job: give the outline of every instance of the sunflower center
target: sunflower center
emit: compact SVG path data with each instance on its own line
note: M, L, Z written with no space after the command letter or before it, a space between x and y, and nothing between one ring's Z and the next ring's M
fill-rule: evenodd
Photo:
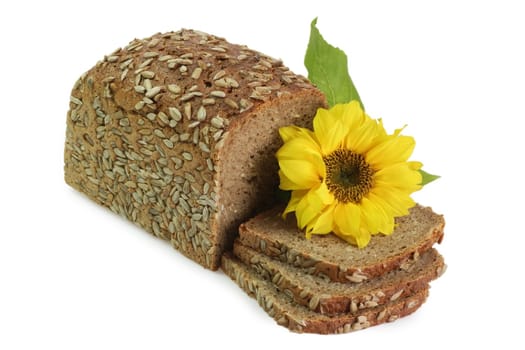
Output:
M345 203L351 202L355 203L359 203L362 197L369 192L373 185L373 177L374 171L366 161L363 156L347 149L338 149L327 156L322 158L326 166L326 183L329 190L338 201Z

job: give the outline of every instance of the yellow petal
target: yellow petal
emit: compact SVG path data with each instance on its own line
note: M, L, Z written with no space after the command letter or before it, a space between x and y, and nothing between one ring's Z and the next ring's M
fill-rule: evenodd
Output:
M285 178L291 181L290 182L294 184L294 188L281 188L284 189L308 189L320 184L321 175L316 168L315 165L307 161L299 160L280 160L279 163L282 172Z
M296 138L291 140L286 143L276 152L276 156L278 160L306 160L311 157L317 156L318 158L322 158L320 151L320 148L316 145L314 145L307 140L303 138Z
M305 238L308 240L310 240L312 236L312 232L307 230L305 232Z
M359 154L366 154L366 152L375 146L385 138L385 136L380 136L378 130L380 127L378 123L375 120L369 119L357 127L350 130L347 136L344 141L345 147Z
M292 191L290 200L282 215L283 219L285 219L287 215L291 212L296 211L296 208L301 199L308 193L308 190L295 190L297 191Z
M360 233L355 237L356 243L359 248L363 248L367 246L371 238L371 234L365 229L361 229Z
M334 218L333 213L337 203L333 203L333 204L325 208L322 212L314 221L311 225L311 233L318 234L325 234L329 233L333 230L333 226Z
M396 137L388 137L385 141L380 143L371 149L366 154L365 159L374 169L380 169L389 165L401 162L406 162L412 153L415 146L415 140L409 136L400 136Z
M321 183L318 187L311 190L308 194L308 205L311 207L307 209L301 206L301 211L313 210L301 215L301 224L306 224L306 231L307 235L311 233L327 233L331 231L332 224L325 221L329 220L333 223L333 217L331 214L334 208L330 208L330 204L335 208L335 199L328 189L325 183ZM322 221L316 226L318 219ZM320 228L323 232L317 232ZM324 214L330 215L328 217Z
M409 164L405 162L401 163L398 163L379 170L374 175L375 184L387 187L390 186L404 190L410 193L421 189L421 185L422 178L419 171L411 169Z
M393 134L393 136L399 136L404 129L405 129L407 125L402 126L404 127L395 130Z
M297 224L300 229L304 229L305 227L312 218L315 217L316 213L312 212L312 211L308 204L307 195L306 195L302 198L301 198L296 207L296 214Z
M332 193L329 191L325 182L322 182L320 186L315 190L315 194L320 201L325 205L329 205L333 203L335 199Z
M341 118L327 110L323 109L318 109L317 113L313 121L314 132L318 141L321 146L322 155L328 155L341 145L347 130L347 126L343 125Z
M286 126L279 129L279 133L284 143L288 142L288 141L297 137L311 138L314 142L315 140L315 135L311 130L303 128L296 126Z
M410 169L415 170L420 170L422 168L423 164L421 162L415 161L411 161L406 163L409 165Z
M346 241L351 244L356 245L360 248L364 248L369 242L371 237L370 233L363 229L359 232L353 235L346 234L342 232L338 231L333 232L338 236L338 237Z
M385 210L390 211L390 214L394 216L403 216L408 214L408 209L414 206L415 203L411 197L405 192L394 187L376 186L369 192L369 196L374 196L376 202L380 203Z
M291 138L284 143L282 147L278 150L276 154L278 158L298 159L301 158L297 153L302 154L317 154L321 157L319 143L318 145L317 141L307 135L301 134L295 137Z
M360 226L361 222L361 215L359 206L353 203L349 202L350 203L339 203L334 210L335 223L339 229L341 233L349 235L355 235L359 233Z
M297 210L298 222L300 222L300 227L303 228L313 222L314 218L321 214L326 207L326 206L331 204L335 202L335 198L333 196L328 190L325 183L320 183L309 191L302 200L298 203Z
M377 128L376 130L378 135L376 136L380 137L384 137L388 136L383 124L383 122L381 118L380 118L376 120L377 124Z
M302 229L308 225L312 220L320 214L325 206L316 194L316 190L318 189L318 185L316 187L309 191L299 202L296 208L296 214L299 227Z
M338 104L331 108L330 111L333 115L339 116L342 122L346 127L349 130L356 128L364 122L365 118L365 114L361 107L360 103L356 100L354 100L349 103L343 104Z
M334 233L340 238L353 245L357 245L357 244L356 240L354 236L344 234L337 230L335 230Z
M283 160L300 160L312 163L320 177L325 178L325 164L322 158L318 144L309 139L301 137L298 137L287 142L277 151L276 156L279 162Z
M288 142L289 140L293 139L301 134L301 128L296 126L285 126L287 127L283 127L279 128L279 133L284 143Z
M278 173L280 180L279 188L282 190L287 190L285 191L301 189L303 188L299 186L293 182L284 174L282 170L279 170Z
M378 189L372 189L366 196L369 200L379 207L384 211L386 216L394 218L396 216L394 208L387 202L376 193Z
M363 197L361 201L361 216L363 224L362 225L367 227L369 232L372 234L378 233L379 232L387 234L392 232L394 224L394 217L388 215L382 207L367 197Z

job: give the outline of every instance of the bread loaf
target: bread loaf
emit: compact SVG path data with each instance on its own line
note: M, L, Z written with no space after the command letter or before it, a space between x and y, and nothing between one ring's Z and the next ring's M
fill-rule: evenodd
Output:
M373 236L365 250L350 245L334 235L314 235L308 240L304 238L304 232L298 229L293 216L289 215L288 220L284 221L280 218L281 208L275 208L260 214L241 225L239 229L239 243L256 250L268 256L297 267L304 268L313 275L324 277L337 282L352 282L359 283L382 275L387 272L398 268L415 255L419 255L431 248L434 243L440 242L443 237L444 221L443 217L433 212L431 208L418 205L410 209L409 215L396 218L396 226L392 235L387 236L379 235Z
M251 249L235 243L233 253L236 258L254 270L265 279L272 282L281 293L286 293L296 303L316 312L327 315L334 315L342 313L356 313L360 310L366 309L410 296L428 287L429 282L437 278L444 269L444 260L435 249L430 249L415 260L405 264L402 269L390 271L384 275L362 283L342 283L329 281L309 274L304 270L270 258Z
M381 306L360 310L355 313L345 313L333 316L329 316L314 312L307 308L293 302L291 298L285 294L278 292L271 282L265 280L256 272L227 253L222 258L222 270L233 280L249 295L256 299L259 304L278 324L288 328L292 331L302 333L318 333L323 334L344 333L362 329L383 323L390 322L414 312L424 303L428 295L428 286L409 296L397 299Z
M222 252L230 248L240 223L273 203L278 182L275 152L281 144L278 127L294 124L309 128L318 107L326 107L325 97L303 77L294 74L279 61L243 46L235 45L215 36L192 30L182 30L135 40L106 56L76 82L72 91L67 119L65 150L65 181L92 199L134 222L157 236L170 241L174 247L190 258L210 269L218 269Z

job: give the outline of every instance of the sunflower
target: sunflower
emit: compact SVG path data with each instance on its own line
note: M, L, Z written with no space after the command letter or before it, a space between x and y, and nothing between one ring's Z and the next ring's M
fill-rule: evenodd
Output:
M310 238L312 234L327 234L331 232L350 243L362 248L367 245L372 235L380 233L387 235L392 233L395 225L394 218L408 214L408 210L416 204L409 195L421 188L422 177L419 170L423 164L408 160L416 144L412 137L401 135L402 128L388 135L380 120L375 120L366 115L357 100L346 104L339 104L330 109L319 109L313 121L313 131L295 126L284 127L279 130L284 143L276 155L279 163L280 189L292 191L290 200L282 216L295 211L298 227L306 230L306 237Z

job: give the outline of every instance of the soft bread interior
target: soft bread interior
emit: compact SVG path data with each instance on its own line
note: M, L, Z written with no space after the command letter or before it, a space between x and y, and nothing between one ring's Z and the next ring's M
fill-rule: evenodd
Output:
M278 165L275 155L282 142L278 131L280 127L294 124L299 126L311 128L312 120L317 110L324 102L321 96L314 95L310 92L308 96L301 97L296 95L292 98L283 97L254 110L249 118L236 119L230 126L230 135L235 132L235 137L229 137L219 152L221 166L217 175L217 193L220 198L221 205L217 209L213 225L217 226L217 232L223 236L218 238L223 250L228 250L232 248L234 238L238 235L238 228L240 224L256 214L272 206L277 200L276 196L279 184Z

